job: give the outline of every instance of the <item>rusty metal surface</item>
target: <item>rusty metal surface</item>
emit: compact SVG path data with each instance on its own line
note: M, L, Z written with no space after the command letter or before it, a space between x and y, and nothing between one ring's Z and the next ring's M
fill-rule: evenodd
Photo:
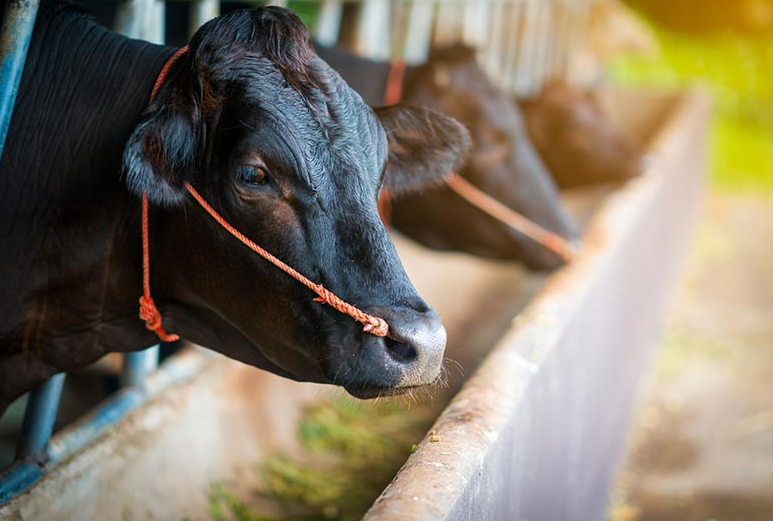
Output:
M436 422L431 436L426 438L364 518L368 521L415 519L428 520L602 520L608 492L625 440L632 402L651 351L699 198L707 101L702 93L691 93L670 104L670 114L650 142L657 158L650 172L609 198L593 217L584 234L585 250L579 261L552 276Z

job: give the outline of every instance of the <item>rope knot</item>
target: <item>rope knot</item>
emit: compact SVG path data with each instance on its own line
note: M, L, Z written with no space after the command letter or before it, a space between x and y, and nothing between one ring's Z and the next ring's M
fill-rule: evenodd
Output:
M152 298L144 295L139 298L140 309L139 312L139 316L146 324L147 329L156 333L160 340L166 342L170 342L178 340L179 336L167 332L163 329L161 321L161 316Z
M313 284L309 286L318 296L313 299L313 301L328 305L340 312L349 315L355 320L363 324L363 331L371 334L375 336L384 337L388 334L389 327L387 322L382 318L370 315L362 311L356 307L346 302L320 284Z
M365 324L364 322L363 331L379 337L383 337L387 336L389 329L387 322L382 318L368 315L369 320Z

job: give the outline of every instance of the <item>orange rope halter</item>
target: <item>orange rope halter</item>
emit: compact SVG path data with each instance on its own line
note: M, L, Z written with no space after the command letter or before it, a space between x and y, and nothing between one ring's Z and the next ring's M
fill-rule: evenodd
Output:
M565 239L559 235L548 230L479 189L457 174L452 172L444 180L449 188L471 204L505 225L518 231L534 241L557 254L566 261L570 261L576 258L576 249ZM406 64L401 60L394 60L390 64L383 104L390 105L398 103L402 96L402 88L406 70ZM380 214L387 225L391 217L391 194L386 190L382 189L379 200Z
M393 105L399 103L401 100L403 83L407 67L405 61L398 59L396 59L390 62L390 66L387 77L387 81L383 101L383 105Z
M228 223L187 181L184 187L209 215L232 235L246 246L317 294L314 301L327 304L340 312L348 315L358 322L363 323L363 331L382 338L388 334L389 326L383 318L373 316L346 302L321 285L315 283L255 243ZM149 276L148 199L147 193L143 191L142 200L143 271L143 295L140 299L140 318L145 321L148 329L155 332L162 341L178 340L178 336L166 332L161 325L161 318L150 294ZM172 64L187 51L187 46L175 52L169 59L161 70L154 85L150 99L152 102L165 79Z
M572 245L561 236L548 230L502 203L476 187L457 174L452 174L445 180L450 189L466 200L492 217L525 235L540 244L553 251L566 261L570 261L576 258L576 252Z

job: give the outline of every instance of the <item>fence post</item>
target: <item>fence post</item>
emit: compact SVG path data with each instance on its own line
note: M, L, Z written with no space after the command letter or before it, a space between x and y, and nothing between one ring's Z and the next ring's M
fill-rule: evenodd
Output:
M438 45L445 45L457 42L461 31L461 22L460 11L462 6L454 2L439 2L437 6L437 11L434 23L433 44Z
M47 460L47 447L52 434L65 377L65 373L58 373L50 378L31 392L26 408L16 453L16 459L26 459L38 464L44 464Z
M365 0L360 7L356 41L356 52L369 58L387 60L390 55L390 27L391 13L390 0Z
M39 5L39 0L18 0L5 3L5 9L2 24L0 28L0 77L2 81L0 85L0 156L2 156L4 145L12 115L16 97L24 68L27 53Z
M147 375L156 369L158 365L159 353L159 346L157 345L140 351L123 354L123 364L121 376L121 382L123 386L143 387L146 379Z
M127 0L119 5L114 28L117 32L133 38L140 38L155 43L162 44L165 40L165 3L161 0Z
M189 37L192 37L195 32L206 22L220 15L220 0L199 0L192 3L190 7L189 22Z
M342 16L343 14L343 4L342 0L322 0L319 15L315 23L314 32L316 38L323 46L334 46L338 41Z

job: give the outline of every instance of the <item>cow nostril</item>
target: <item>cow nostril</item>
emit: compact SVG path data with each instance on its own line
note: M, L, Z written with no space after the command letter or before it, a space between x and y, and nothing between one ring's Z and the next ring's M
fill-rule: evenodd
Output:
M414 347L408 343L400 342L386 336L385 341L387 350L392 358L400 362L406 363L414 361L417 357L417 353Z

